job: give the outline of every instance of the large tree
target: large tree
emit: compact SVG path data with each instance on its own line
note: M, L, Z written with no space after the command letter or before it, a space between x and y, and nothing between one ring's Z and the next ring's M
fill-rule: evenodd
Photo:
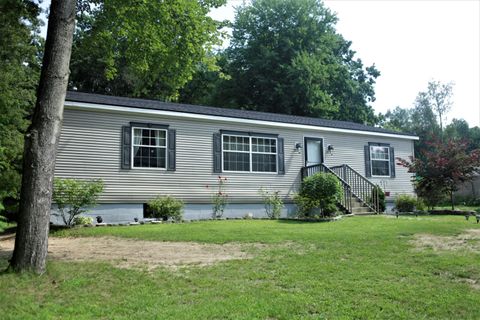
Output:
M3 198L19 199L20 188L23 146L23 137L28 126L28 118L32 111L35 101L35 93L40 71L40 54L42 43L39 33L40 22L38 18L40 8L36 2L25 0L2 0L0 6L0 129L0 208Z
M170 100L176 98L179 90L191 79L198 65L202 63L209 69L215 68L215 60L209 53L212 46L219 44L221 33L219 29L222 25L208 16L210 9L224 4L226 0L206 0L202 1L180 0L159 1L155 0L138 1L122 0L97 0L91 9L80 12L78 16L78 26L75 33L71 68L70 87L81 91L126 96L155 98Z
M233 26L231 43L226 51L227 63L222 71L232 78L220 82L220 88L215 91L211 101L216 105L236 108L310 116L314 116L371 123L375 122L375 117L372 109L368 103L374 100L374 82L379 73L374 66L365 68L360 60L354 58L355 52L350 49L351 44L335 31L336 16L319 0L254 0L238 8Z
M22 184L18 224L13 255L10 266L16 272L29 271L40 273L45 272L47 251L53 181L56 153L63 117L63 108L69 76L69 69L76 10L76 0L52 0L50 10L47 35L40 78L35 107L32 120L25 137Z

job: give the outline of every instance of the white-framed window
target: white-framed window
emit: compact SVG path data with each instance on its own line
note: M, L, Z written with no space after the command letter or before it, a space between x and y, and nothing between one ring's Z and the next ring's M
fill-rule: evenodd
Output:
M222 171L227 172L252 172L273 173L277 173L278 169L277 142L277 138L254 136L250 136L223 134L222 137Z
M373 177L390 177L390 148L387 146L370 146L371 175Z
M132 127L132 153L131 151L132 159L131 158L132 168L142 168L167 169L167 129Z

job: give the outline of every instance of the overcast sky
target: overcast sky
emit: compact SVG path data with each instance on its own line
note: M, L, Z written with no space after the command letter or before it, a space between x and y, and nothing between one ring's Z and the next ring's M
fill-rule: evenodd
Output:
M448 122L453 118L464 118L472 126L480 126L480 0L424 1L402 0L398 1L330 0L324 0L326 6L336 12L339 19L336 30L348 40L352 41L352 48L367 66L375 63L381 74L376 83L376 101L372 104L376 111L384 113L389 109L399 106L406 108L411 108L418 92L426 89L428 81L433 79L445 82L455 82L452 112L448 116ZM234 20L234 7L242 4L243 0L229 0L227 6L217 9L211 15L216 18Z
M384 113L389 109L399 106L406 108L411 108L418 92L426 89L429 79L455 83L452 111L448 115L448 121L454 118L464 118L472 126L480 126L480 0L396 0L324 0L325 4L336 13L339 19L337 30L348 40L352 41L352 48L367 66L375 63L381 74L376 83L376 101L372 104L376 111ZM213 11L211 15L217 19L234 19L235 7L242 4L244 0L228 0L227 5ZM43 6L48 6L50 1L44 1Z

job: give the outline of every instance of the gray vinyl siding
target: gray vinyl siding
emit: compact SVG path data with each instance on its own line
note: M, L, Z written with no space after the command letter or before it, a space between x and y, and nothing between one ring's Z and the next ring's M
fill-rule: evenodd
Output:
M281 195L288 201L297 189L300 181L300 170L304 163L304 153L296 153L294 147L296 142L303 142L304 136L324 137L324 146L331 144L336 147L332 155L325 154L325 163L330 166L347 163L364 175L363 146L369 142L386 142L395 147L396 156L406 158L412 154L413 142L410 140L341 133L324 132L274 127L263 125L243 125L226 121L189 119L173 116L140 115L123 112L92 111L73 108L66 106L64 116L64 120L57 157L55 173L57 177L87 179L102 178L106 187L99 203L143 203L158 195L172 195L189 203L209 203L216 184L218 174L213 173L213 134L221 129L241 131L252 131L260 133L277 134L284 139L285 151L285 175L266 173L221 173L227 180L226 189L231 203L253 203L261 201L258 192L260 187L280 191ZM156 169L121 169L121 146L122 126L128 125L131 121L165 124L176 131L176 172ZM397 166L396 177L372 181L386 183L386 190L395 193L413 193L409 175L405 169Z

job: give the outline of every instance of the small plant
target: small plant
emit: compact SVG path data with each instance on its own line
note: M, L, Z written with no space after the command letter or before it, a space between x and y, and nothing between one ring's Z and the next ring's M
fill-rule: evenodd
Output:
M183 201L168 195L163 197L162 196L158 196L152 200L148 202L148 206L152 211L154 217L165 221L171 218L176 221L181 221L183 215L184 205Z
M379 187L378 185L373 188L372 189L372 196L370 200L370 203L375 206L377 203L377 199L379 207L378 210L381 212L385 212L386 208L385 193L380 186Z
M99 196L103 190L103 180L88 180L66 179L60 179L58 178L54 180L54 189L52 199L56 203L59 213L53 213L53 215L61 217L66 226L72 226L75 218L81 214L87 212L89 207L95 206Z
M414 196L403 194L401 194L396 197L395 202L395 207L396 211L401 212L412 212L414 211L417 204L417 200Z
M222 217L224 213L224 211L228 203L228 195L225 191L225 187L227 179L227 178L219 176L218 175L217 182L217 190L215 190L212 196L212 218L214 219L218 219Z
M298 209L298 216L303 217L319 216L324 217L334 216L337 210L336 205L337 201L342 195L342 191L341 186L337 178L333 174L320 172L303 179L299 194L294 196L294 201L297 205ZM318 208L318 212L314 211Z
M264 203L264 206L267 217L271 219L277 219L280 217L281 211L283 207L283 202L279 194L280 192L281 191L276 191L270 192L264 189L265 188L260 188L259 191L260 194Z
M92 225L93 223L93 218L84 216L76 216L73 221L73 225L77 226L84 225Z

